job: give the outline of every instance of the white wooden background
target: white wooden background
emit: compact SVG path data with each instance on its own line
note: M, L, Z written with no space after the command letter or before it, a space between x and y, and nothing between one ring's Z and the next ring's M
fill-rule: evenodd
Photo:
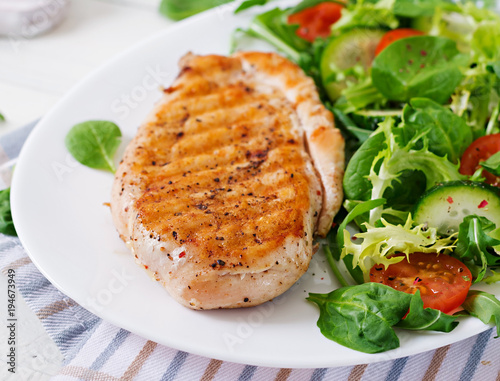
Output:
M159 0L71 0L69 12L66 18L60 26L49 32L31 39L0 38L0 111L6 118L6 122L0 122L0 135L6 134L44 115L72 86L89 73L117 54L145 38L163 30L173 23L158 13ZM17 374L10 376L6 369L7 329L6 318L6 297L2 294L8 287L5 275L0 275L0 322L0 380L45 380L58 373L61 366L62 356L55 345L43 330L40 322L18 294L17 310L19 318L18 323L18 343Z

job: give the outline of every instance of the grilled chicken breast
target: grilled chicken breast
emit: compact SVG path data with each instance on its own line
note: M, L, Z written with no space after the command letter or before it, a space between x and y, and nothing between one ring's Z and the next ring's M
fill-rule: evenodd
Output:
M186 55L180 62L180 74L171 87L164 90L164 96L128 147L117 171L112 192L111 208L117 230L139 262L155 276L179 303L194 309L234 308L258 305L279 295L292 286L307 269L313 253L313 235L326 235L341 204L344 161L344 142L338 130L334 128L332 116L320 102L313 82L296 65L274 53L241 52L230 57Z

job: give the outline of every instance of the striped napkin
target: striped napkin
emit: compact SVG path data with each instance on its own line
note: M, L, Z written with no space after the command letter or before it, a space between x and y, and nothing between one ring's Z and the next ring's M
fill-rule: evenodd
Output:
M0 235L0 270L6 275L9 269L15 269L17 290L37 316L64 356L63 368L53 380L143 380L147 381L158 380L236 380L240 381L257 380L310 380L314 381L329 380L341 381L376 380L396 381L401 380L461 380L500 381L500 339L494 341L495 331L491 329L471 338L431 351L408 357L366 365L313 369L287 369L260 367L232 363L206 358L169 348L147 340L99 319L59 291L42 275L30 260L18 239ZM0 183L5 187L9 186L12 167L27 136L33 127L34 123L0 139Z

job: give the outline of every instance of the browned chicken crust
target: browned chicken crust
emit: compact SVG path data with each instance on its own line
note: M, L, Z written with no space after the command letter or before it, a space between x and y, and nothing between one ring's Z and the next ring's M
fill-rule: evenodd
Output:
M118 231L139 262L149 269L177 301L193 309L231 308L256 305L271 299L287 290L307 269L313 253L313 234L326 235L342 200L341 183L344 165L343 140L338 130L334 128L332 116L320 102L313 83L296 65L274 53L244 52L230 57L186 55L180 62L181 71L173 85L164 91L164 97L128 147L116 174L112 195L112 214Z

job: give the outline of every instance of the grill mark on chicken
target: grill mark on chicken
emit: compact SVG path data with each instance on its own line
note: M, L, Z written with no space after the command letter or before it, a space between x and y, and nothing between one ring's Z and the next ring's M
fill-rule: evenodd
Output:
M329 138L334 150L343 149L343 142L339 134L333 134L333 119L317 99L312 81L304 76L298 67L276 54L254 53L240 53L237 57L199 56L187 55L181 62L181 73L171 88L165 90L165 98L156 108L128 148L116 175L112 200L112 213L119 232L136 255L137 260L147 266L178 301L192 308L227 308L256 305L270 299L286 290L305 272L313 252L312 238L321 220L320 233L324 235L340 203L332 200L324 192L339 192L343 166L343 151L336 163L328 153L326 159L320 156L313 163L306 147L312 132ZM321 124L309 132L305 123L310 117L312 124ZM304 101L311 104L304 112L299 110ZM333 182L337 189L328 189Z

